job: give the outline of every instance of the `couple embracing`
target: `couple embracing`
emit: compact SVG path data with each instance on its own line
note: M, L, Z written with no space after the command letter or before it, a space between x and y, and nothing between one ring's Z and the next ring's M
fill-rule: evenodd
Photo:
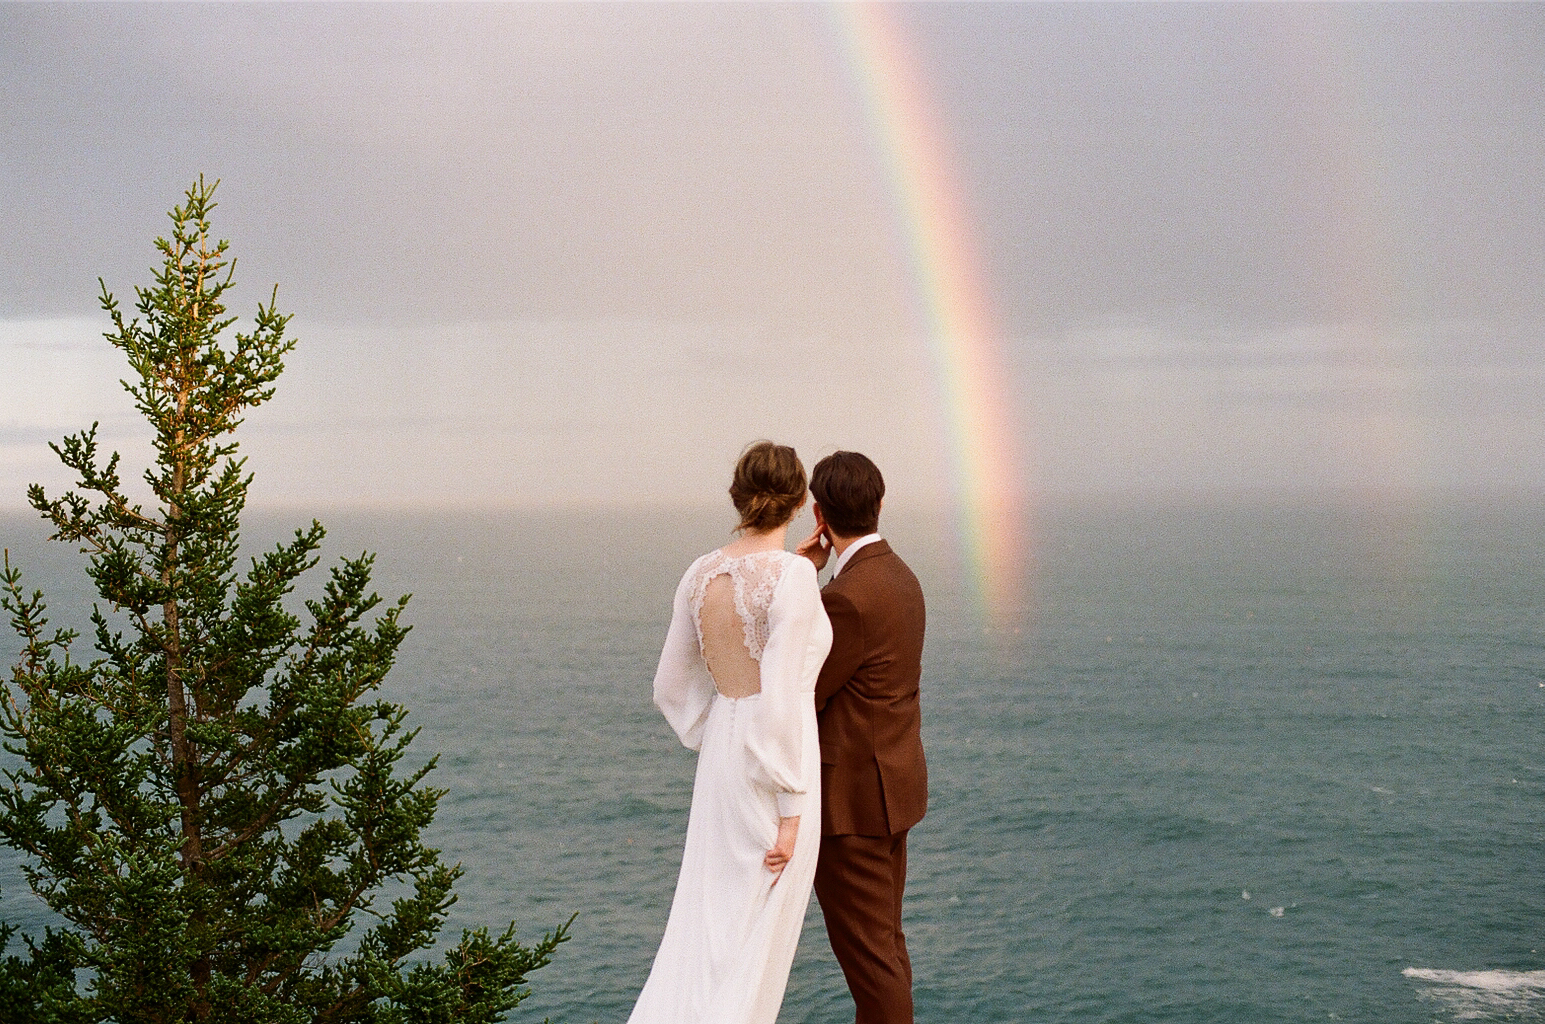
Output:
M817 462L808 482L817 528L791 553L785 550L787 526L806 501L806 474L792 447L757 441L739 459L729 494L741 517L736 540L695 560L681 581L654 685L654 699L683 744L699 753L681 871L662 943L628 1024L774 1024L813 885L831 943L854 999L857 1024L912 1024L911 968L901 924L907 830L924 816L927 792L918 697L925 618L922 591L914 575L877 532L885 484L877 467L864 455L840 451ZM832 579L821 589L816 575L834 558Z

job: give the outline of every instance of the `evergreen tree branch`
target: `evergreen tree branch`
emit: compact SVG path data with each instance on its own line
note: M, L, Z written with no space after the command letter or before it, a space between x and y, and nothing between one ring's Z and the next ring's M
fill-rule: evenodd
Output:
M407 597L385 608L370 587L372 555L341 559L300 615L287 607L298 581L316 565L324 531L314 522L237 574L241 520L250 481L234 435L249 410L271 399L293 342L274 290L257 308L252 329L221 340L237 320L225 310L236 262L209 229L215 186L200 178L171 213L172 230L155 243L164 260L128 317L101 280L99 301L112 326L105 336L129 364L122 385L150 428L154 462L140 474L154 498L149 509L129 499L116 452L102 458L95 424L50 446L77 482L58 498L29 486L28 501L51 525L53 539L79 545L102 603L91 610L96 660L72 662L73 629L50 629L42 592L27 593L5 553L0 598L21 647L0 703L0 738L17 761L0 786L0 839L24 854L27 883L69 924L0 962L0 1017L74 1024L223 1021L259 1024L429 1024L491 1022L525 997L525 974L546 964L569 925L528 949L507 932L470 931L439 965L418 958L437 941L461 873L422 841L444 791L426 783L435 759L405 772L401 763L417 731L406 726L406 709L375 696L410 628L400 621ZM333 959L330 950L366 918L356 954ZM375 906L380 891L393 883L412 888L385 910ZM13 932L0 922L0 953Z

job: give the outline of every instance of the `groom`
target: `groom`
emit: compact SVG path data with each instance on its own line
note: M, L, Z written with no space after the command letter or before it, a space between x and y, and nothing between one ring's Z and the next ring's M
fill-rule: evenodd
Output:
M885 485L877 466L862 454L838 451L815 464L810 483L817 529L796 549L822 570L833 551L837 557L833 576L821 594L833 631L833 645L818 679L815 696L822 764L822 837L814 884L832 946L856 1005L855 1024L911 1024L913 1017L911 966L902 927L907 831L924 816L927 799L926 767L920 732L919 687L925 620L924 598L916 577L876 531Z

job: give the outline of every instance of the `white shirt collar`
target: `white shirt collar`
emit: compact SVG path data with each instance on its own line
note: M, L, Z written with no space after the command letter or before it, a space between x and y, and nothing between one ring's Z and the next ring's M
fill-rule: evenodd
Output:
M837 561L833 573L833 577L839 574L857 551L868 545L879 541L883 539L879 533L871 533L861 537L854 541L842 552Z

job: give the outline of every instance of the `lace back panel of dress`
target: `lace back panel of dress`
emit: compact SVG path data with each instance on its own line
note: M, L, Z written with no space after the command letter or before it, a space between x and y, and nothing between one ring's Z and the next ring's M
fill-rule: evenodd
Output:
M703 650L702 611L704 596L710 581L719 575L728 575L733 582L735 610L743 630L745 647L752 660L759 662L769 635L768 610L786 564L783 551L760 552L734 557L716 551L707 556L699 566L691 590L691 606L701 654Z

